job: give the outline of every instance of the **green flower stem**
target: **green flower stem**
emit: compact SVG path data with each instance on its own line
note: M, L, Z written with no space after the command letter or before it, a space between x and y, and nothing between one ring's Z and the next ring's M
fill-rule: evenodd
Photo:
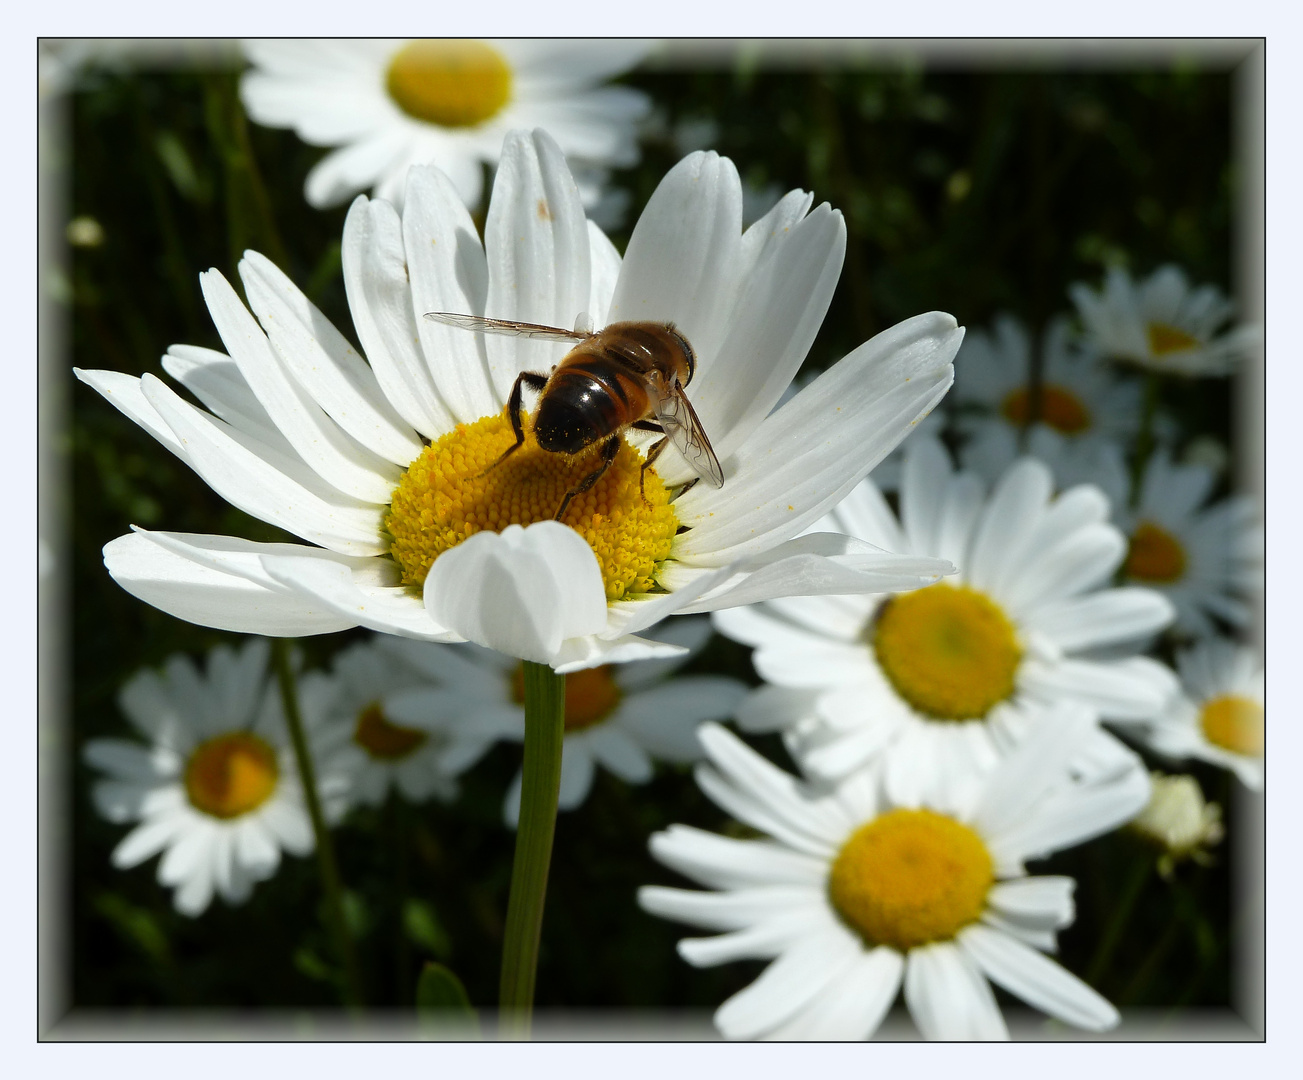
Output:
M321 809L314 767L308 747L298 703L294 676L290 656L291 639L272 638L273 659L281 692L283 708L315 840L319 869L326 901L327 918L344 974L343 992L346 1004L352 1009L359 1008L363 1002L358 964L344 916L341 884L334 852L332 839Z
M1153 860L1147 854L1137 857L1130 876L1115 906L1111 917L1100 940L1084 980L1093 987L1098 987L1099 981L1106 972L1136 904L1149 879Z
M556 674L549 666L525 661L524 666L525 724L523 776L521 803L504 940L500 987L500 1034L506 1038L529 1038L539 943L557 809L564 734L564 676Z
M1154 448L1154 427L1161 384L1161 376L1154 371L1146 372L1140 427L1136 442L1136 452L1132 468L1130 498L1130 505L1133 509L1139 505L1144 473Z

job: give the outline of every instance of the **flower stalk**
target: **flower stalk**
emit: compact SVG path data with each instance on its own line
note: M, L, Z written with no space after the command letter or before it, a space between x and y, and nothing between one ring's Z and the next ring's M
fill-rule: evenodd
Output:
M314 767L307 743L297 697L295 679L290 658L290 638L272 638L272 651L287 727L289 731L305 800L313 830L320 874L326 902L327 919L344 975L343 996L350 1009L358 1009L363 1001L358 964L344 916L342 889L331 836L322 813Z
M521 804L504 938L500 986L500 1033L504 1038L523 1039L529 1038L540 935L557 811L564 735L565 678L546 665L525 661L524 665L525 733Z

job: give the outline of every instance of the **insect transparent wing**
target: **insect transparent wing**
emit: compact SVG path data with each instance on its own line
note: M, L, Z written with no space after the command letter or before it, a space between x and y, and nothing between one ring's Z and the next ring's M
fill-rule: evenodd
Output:
M426 319L475 332L527 338L553 340L585 340L594 335L590 332L573 331L537 324L493 319L470 315L439 312L430 312L423 315Z
M668 393L661 397L656 408L656 416L666 435L696 473L717 488L723 487L724 478L720 464L694 410L676 380L671 385Z

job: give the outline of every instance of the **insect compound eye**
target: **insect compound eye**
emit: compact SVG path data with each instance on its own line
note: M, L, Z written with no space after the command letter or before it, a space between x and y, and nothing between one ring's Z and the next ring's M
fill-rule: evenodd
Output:
M680 345L686 360L688 368L688 381L690 381L695 374L696 361L695 352L684 336L674 326L668 327L669 332Z

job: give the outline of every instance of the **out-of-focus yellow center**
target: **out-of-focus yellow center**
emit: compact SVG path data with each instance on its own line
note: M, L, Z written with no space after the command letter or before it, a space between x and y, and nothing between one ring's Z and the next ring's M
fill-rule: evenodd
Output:
M400 567L402 583L421 587L436 557L483 529L498 533L513 523L523 526L552 518L568 492L600 466L599 445L573 457L541 450L527 424L525 445L500 464L494 464L515 439L505 412L459 427L424 449L407 470L395 490L385 526L391 537L390 551ZM613 463L592 487L572 499L562 520L585 538L599 561L608 602L652 590L657 566L668 557L678 525L666 488L652 467L645 472L645 501L638 488L642 457L623 440Z
M829 896L838 914L870 944L890 946L902 952L934 941L947 940L980 916L994 876L992 860L982 840L972 829L946 816L927 810L894 809L862 826L847 840L833 863L828 882Z
M275 751L264 739L249 733L237 732L216 737L200 743L192 753L186 766L184 782L189 801L198 810L214 817L228 819L248 813L264 803L273 794L278 782L279 768Z
M1022 426L1032 419L1039 420L1065 435L1074 435L1086 430L1092 425L1089 411L1077 396L1067 389L1053 385L1043 385L1040 393L1039 416L1030 417L1031 404L1029 387L1021 387L1009 393L1002 402L1001 411L1005 418L1015 425Z
M1012 695L1021 652L1014 626L1000 608L984 594L970 588L939 584L893 597L883 605L868 632L879 665L897 692L914 708L938 720L964 720L983 717L992 706Z
M427 742L428 734L422 731L396 724L387 719L378 703L372 703L359 712L352 740L367 752L371 757L385 761L396 761L408 756Z
M1209 742L1235 753L1251 756L1261 756L1264 750L1265 728L1265 710L1260 703L1252 699L1235 695L1227 695L1210 700L1204 705L1200 717L1200 724Z
M1201 343L1197 338L1182 329L1163 323L1150 323L1147 328L1147 334L1150 351L1154 356L1164 356L1197 348Z
M410 42L392 58L386 74L386 87L390 96L404 112L420 120L446 127L472 127L493 118L507 103L511 96L512 70L500 53L482 41L425 39Z
M565 678L565 703L564 728L566 732L578 731L601 723L613 712L621 698L621 690L613 678L610 664L567 674ZM518 665L513 674L512 690L515 703L524 704L524 665Z
M1166 530L1151 522L1141 521L1131 538L1125 569L1126 575L1131 578L1152 583L1169 584L1183 578L1187 564L1187 556L1179 540Z

